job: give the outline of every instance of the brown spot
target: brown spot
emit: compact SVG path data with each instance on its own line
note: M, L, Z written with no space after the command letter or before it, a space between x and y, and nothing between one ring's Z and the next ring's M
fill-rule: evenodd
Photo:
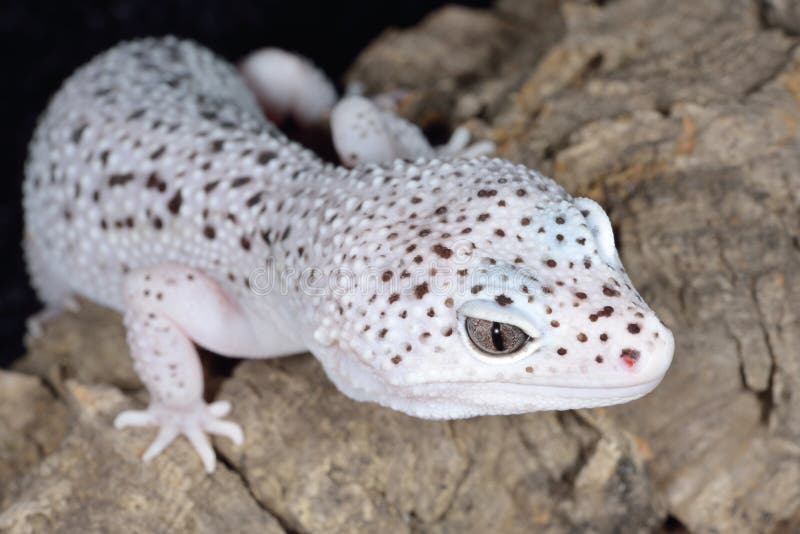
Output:
M587 298L587 294L583 292L576 292L575 295L577 298L582 299L582 300Z
M576 239L576 242L581 245L585 245L586 239L586 238L581 237Z
M483 285L476 285L471 288L471 290L472 294L476 294L480 292L484 287Z
M415 196L410 199L410 202L413 204L417 204L422 202L422 199L418 197Z
M248 199L246 201L246 206L248 207L252 207L260 202L263 195L263 192L259 192L252 196Z
M134 179L134 175L131 173L126 173L122 174L114 174L110 175L108 183L110 187L121 186L126 184Z
M557 354L561 356L563 356L567 354L567 350L566 349L562 347L557 350Z
M588 339L587 335L584 333L579 333L577 336L578 341L582 342L586 342Z
M559 216L555 218L555 222L558 224L563 224L565 223L565 219L563 217Z
M423 261L423 257L420 255L418 255L414 257L413 261L418 264L421 264Z
M533 367L531 366L527 366L525 369L526 373L531 373L531 375L534 371Z
M394 293L390 295L388 299L389 304L391 304L399 300L400 299L400 295L398 293Z
M379 338L383 339L388 332L388 328L384 328L379 331L378 336Z
M414 290L415 294L418 299L422 299L429 291L428 285L427 282L423 282L423 283L416 286Z
M431 230L426 228L427 229L423 229L418 233L419 237L426 237L431 234Z
M523 217L520 222L522 226L527 226L529 225L531 221L530 218L526 217Z
M553 268L557 267L557 263L556 261L552 259L549 259L545 262L548 267Z
M597 355L595 358L595 361L598 363L603 363L604 359L601 355Z
M216 153L221 152L224 146L224 140L218 139L212 142L210 147L212 152Z
M169 201L168 200L167 206L168 210L174 215L178 215L182 202L181 190L179 188Z
M251 243L249 239L245 236L242 236L240 240L240 244L243 249L247 251L249 251L251 247Z
M211 226L205 226L203 232L204 236L210 240L215 238L216 237L216 233L215 229Z
M433 246L433 252L445 259L449 259L452 255L453 251L449 248L441 244L437 244Z
M638 334L639 333L641 329L639 325L635 323L632 323L628 324L627 329L630 333L634 334Z
M496 195L497 191L493 189L489 190L482 189L477 192L477 196L481 198L488 197L492 197Z
M585 259L583 263L585 268L588 269L590 269L592 265L591 261L587 259Z
M513 299L510 298L505 295L501 294L502 295L497 295L495 298L496 302L501 306L506 306L513 303Z
M606 333L602 333L599 337L600 340L604 342L608 340L608 336Z
M616 297L620 296L620 292L604 284L603 289L603 293L605 296L612 297Z
M560 326L560 325L559 321L555 320L552 320L550 323L552 327L556 327L556 328Z
M427 316L433 318L431 317L435 317L435 311L433 308L429 308L427 311Z
M477 220L481 222L485 221L490 218L490 214L486 213L481 213L477 218Z
M160 177L157 172L152 172L149 176L146 182L145 187L151 189L155 189L162 193L166 190L167 185Z
M501 229L496 229L495 232L496 235L500 237L504 237L505 236L505 232Z
M393 274L392 272L387 270L382 273L382 279L384 282L388 282L392 278Z
M446 206L442 206L438 208L437 208L434 213L437 215L442 215L446 213L447 212L447 208Z
M245 185L250 182L253 178L246 176L242 176L234 179L231 183L231 188L237 188Z
M402 357L399 355L395 355L392 359L391 357L391 362L396 365L400 363L402 361Z
M150 158L151 160L155 160L159 158L165 153L166 149L167 148L163 145L162 145L150 154Z
M449 298L445 299L444 303L447 308L452 308L454 304L454 302L452 298L448 297Z
M266 165L270 161L276 157L275 153L271 151L263 151L258 154L257 159L257 163L260 165Z

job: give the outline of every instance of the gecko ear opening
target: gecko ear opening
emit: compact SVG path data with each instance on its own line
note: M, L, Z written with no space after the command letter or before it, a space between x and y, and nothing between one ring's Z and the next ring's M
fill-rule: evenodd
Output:
M621 269L622 266L616 249L612 226L606 213L598 203L588 198L579 197L574 199L574 204L581 212L584 217L597 245L597 251L600 257L605 263L614 268Z

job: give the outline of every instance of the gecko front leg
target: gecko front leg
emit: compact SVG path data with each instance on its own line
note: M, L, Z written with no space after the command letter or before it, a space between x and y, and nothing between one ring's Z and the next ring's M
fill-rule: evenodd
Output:
M457 127L447 145L432 147L420 128L396 114L391 107L391 97L373 100L357 95L350 95L339 101L331 113L331 126L333 142L342 163L350 167L360 164L377 163L388 163L396 159L430 159L438 157L445 158L473 158L493 152L496 147L492 141L480 141L470 144L471 137L469 131L463 127Z
M238 445L243 441L243 432L238 424L221 419L230 412L230 403L223 401L206 403L203 398L203 374L197 351L192 340L210 349L225 355L255 355L258 351L258 343L246 318L216 283L201 272L174 264L167 264L134 272L127 276L125 283L125 322L128 342L136 371L150 394L148 409L127 411L118 415L114 423L117 428L132 426L158 426L158 435L142 457L146 462L158 455L179 435L185 435L201 458L207 472L213 472L215 465L215 454L206 434L215 434L228 437Z

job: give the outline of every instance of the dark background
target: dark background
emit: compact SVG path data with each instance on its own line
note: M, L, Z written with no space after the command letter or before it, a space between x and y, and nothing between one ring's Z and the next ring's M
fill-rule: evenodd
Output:
M60 84L71 72L96 54L122 40L140 36L172 34L195 39L231 60L237 60L250 51L265 46L277 46L298 52L311 58L337 82L358 53L376 36L389 26L403 27L413 25L432 10L447 3L488 6L488 0L449 2L441 0L345 0L341 1L275 0L178 0L174 1L128 0L96 1L21 0L0 3L0 45L4 67L0 83L0 167L6 171L0 185L0 244L2 251L0 266L0 367L6 366L23 352L22 339L26 317L41 307L27 281L20 243L22 234L21 185L27 143L32 134L36 119Z

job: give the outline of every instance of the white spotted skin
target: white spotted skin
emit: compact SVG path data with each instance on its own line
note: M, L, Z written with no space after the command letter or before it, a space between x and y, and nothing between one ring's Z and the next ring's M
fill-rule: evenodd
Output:
M327 120L337 98L336 89L319 68L304 57L283 50L272 48L264 48L251 53L241 61L239 68L243 76L272 121L280 124L289 116L293 117L300 125L308 127L323 123Z
M177 264L208 279L254 330L247 347L231 347L223 330L204 343L224 354L271 357L307 349L317 357L338 387L354 399L374 401L420 417L450 418L615 404L642 396L658 384L670 364L674 347L672 335L635 291L616 254L607 216L596 204L572 197L553 181L525 167L499 159L423 159L345 169L324 164L311 153L286 139L264 119L233 68L194 43L167 38L141 40L121 45L93 60L66 82L43 117L32 142L24 190L26 245L34 285L45 301L72 292L125 312L124 281L133 271ZM463 330L464 310L524 328L533 339L514 357L488 357L473 346ZM213 299L184 293L201 322L204 309L215 323ZM262 292L267 276L288 278L287 283ZM169 306L173 318L181 323L180 306Z

